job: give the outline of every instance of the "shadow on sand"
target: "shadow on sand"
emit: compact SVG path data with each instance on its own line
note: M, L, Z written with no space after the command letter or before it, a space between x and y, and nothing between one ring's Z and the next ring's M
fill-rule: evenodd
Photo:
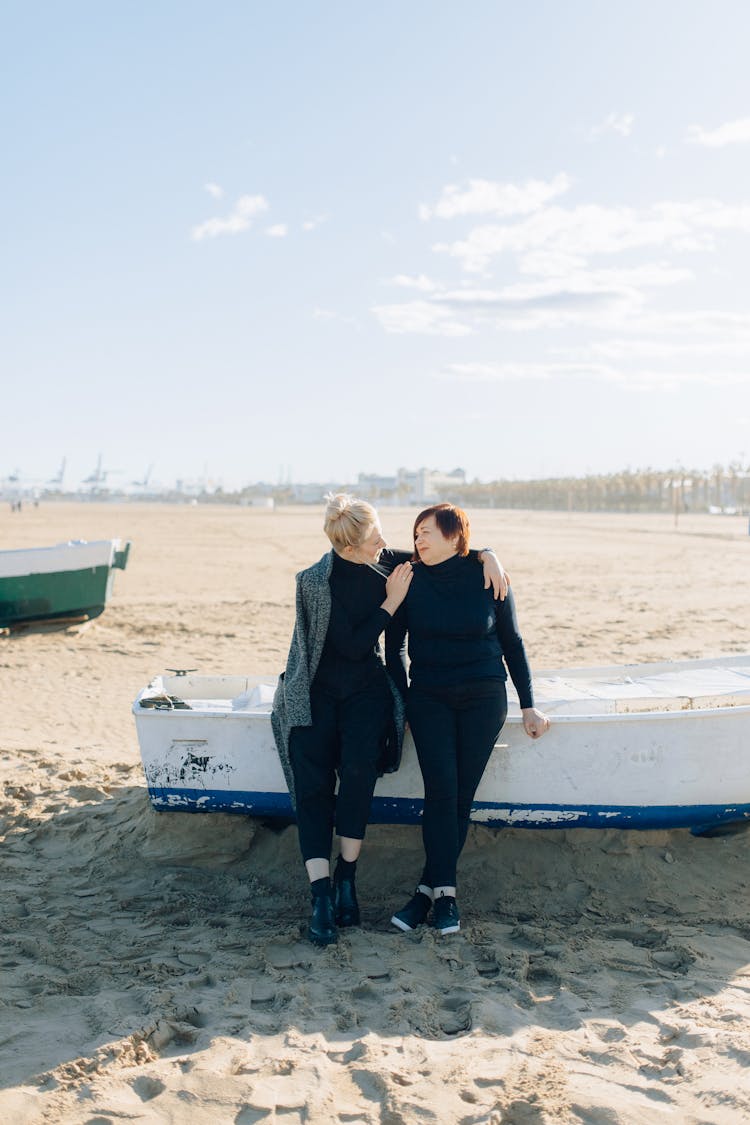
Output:
M0 1085L53 1092L120 1068L122 1081L144 1084L139 1066L170 1055L188 1063L219 1036L240 1044L258 1036L316 1034L329 1057L356 1063L367 1035L451 1041L477 1031L495 1040L531 1027L560 1033L586 1024L601 1031L591 1059L635 1023L649 1020L669 1029L673 1006L716 995L750 962L750 934L744 900L749 836L699 840L685 832L472 830L461 863L462 933L441 939L427 927L404 935L389 925L390 914L410 895L422 862L419 830L374 826L369 833L359 873L363 928L343 932L337 945L316 950L303 939L309 903L293 826L282 830L225 814L154 813L141 787L124 787L107 796L79 785L68 808L37 821L7 821L3 857L5 888L0 909L3 1022ZM523 1122L542 1121L528 1104Z

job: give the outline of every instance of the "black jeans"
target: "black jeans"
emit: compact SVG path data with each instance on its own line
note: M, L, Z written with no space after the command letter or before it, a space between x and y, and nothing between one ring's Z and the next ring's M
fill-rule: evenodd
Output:
M290 739L290 758L295 781L298 827L301 852L304 860L330 857L334 825L337 835L357 839L364 839L375 784L378 774L378 764L392 719L393 698L384 674L367 688L341 700L319 691L311 692L312 726L292 728ZM337 770L339 775L338 797L335 793Z
M407 715L416 748L425 788L423 837L426 859L422 882L431 887L455 886L457 861L467 836L472 801L507 714L506 684L501 680L480 680L464 684L430 690L410 687L407 704Z

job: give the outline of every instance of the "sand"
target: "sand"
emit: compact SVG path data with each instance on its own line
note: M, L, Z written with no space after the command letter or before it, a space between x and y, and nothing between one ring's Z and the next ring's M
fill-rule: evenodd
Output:
M0 899L0 1119L17 1123L222 1122L479 1123L498 1125L733 1123L750 1120L750 1003L749 836L694 839L686 832L472 830L460 867L463 932L441 940L425 929L408 936L391 929L388 917L408 893L422 853L418 829L372 828L359 869L364 926L323 951L302 940L307 896L293 828L278 831L244 817L153 812L147 798L130 707L137 692L158 672L174 666L219 673L277 673L283 665L292 625L294 572L324 553L319 511L51 503L16 514L0 510L0 548L50 544L70 538L131 537L132 556L104 616L80 630L0 637L3 895ZM745 590L750 548L746 520L735 518L623 516L476 512L474 543L493 542L511 574L532 666L547 667L717 655L750 650L750 610ZM384 511L385 532L396 545L408 543L410 512Z

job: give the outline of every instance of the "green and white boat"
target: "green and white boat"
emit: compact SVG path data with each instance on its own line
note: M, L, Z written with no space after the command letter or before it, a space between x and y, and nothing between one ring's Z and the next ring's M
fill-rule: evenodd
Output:
M104 609L112 590L115 569L126 569L131 542L115 539L95 541L73 541L48 547L0 551L0 628L30 622L69 618L84 619L97 617Z

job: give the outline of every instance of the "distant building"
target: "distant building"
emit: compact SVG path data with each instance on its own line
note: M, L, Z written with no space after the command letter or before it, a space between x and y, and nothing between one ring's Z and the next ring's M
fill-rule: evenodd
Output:
M357 493L375 503L411 506L422 506L438 502L452 495L466 484L466 475L464 470L459 468L447 472L424 468L416 470L399 468L396 475L391 477L363 474L359 474L357 484Z
M272 510L275 508L275 501L272 496L254 495L243 495L240 499L240 506Z
M314 503L322 503L326 494L330 492L333 493L353 491L355 487L351 484L329 483L294 483L287 486L293 503L303 504Z
M357 495L376 504L389 504L394 505L399 503L397 494L398 480L396 476L385 476L359 473L355 490Z

